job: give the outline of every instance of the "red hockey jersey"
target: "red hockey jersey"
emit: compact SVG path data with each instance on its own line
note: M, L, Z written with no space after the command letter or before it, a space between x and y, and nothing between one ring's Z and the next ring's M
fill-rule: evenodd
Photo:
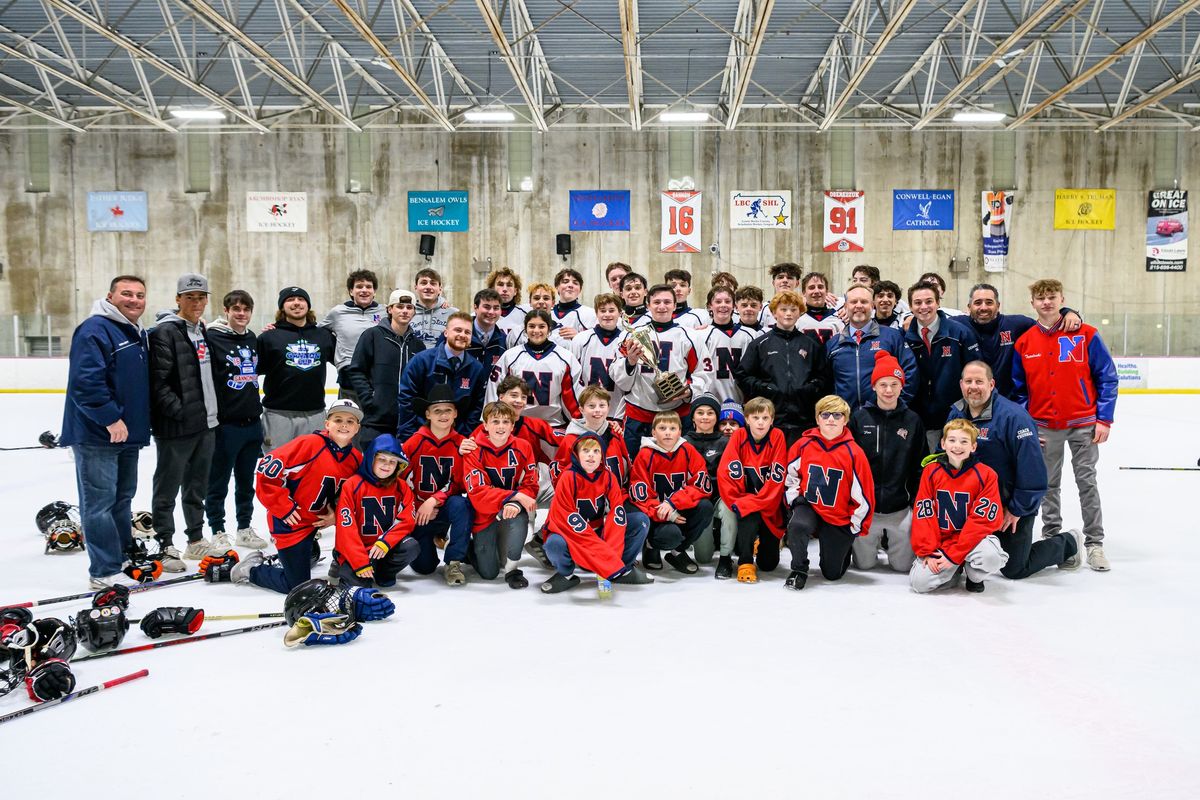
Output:
M462 474L462 458L458 452L464 436L452 430L445 439L438 440L427 426L423 426L404 443L402 448L409 461L407 469L401 476L407 480L418 506L431 497L436 497L439 505L444 505L448 497L465 492Z
M762 442L754 442L747 428L740 428L732 434L723 454L717 472L719 493L726 505L740 517L759 512L769 531L781 540L786 530L783 512L783 499L787 446L783 432L773 427Z
M264 455L259 461L256 470L256 494L259 501L267 510L269 527L278 549L296 544L312 533L319 514L335 508L342 484L357 471L361 462L361 453L351 445L340 449L324 432L302 435ZM283 519L298 510L301 519L294 525L286 524Z
M527 442L530 446L536 461L540 464L545 464L549 465L556 456L562 439L562 433L541 418L522 415L518 417L512 435ZM472 434L473 438L483 432L484 428L481 423Z
M350 564L357 574L371 566L367 553L374 544L381 543L388 551L412 532L416 525L415 515L416 503L411 489L403 479L397 479L388 486L380 486L360 474L348 479L339 496L336 528L335 551L340 558Z
M477 449L463 456L463 473L467 496L475 512L474 516L473 531L478 532L486 528L498 518L504 506L519 492L536 499L539 487L539 479L536 460L528 443L511 435L506 443L498 447L492 444L486 432L480 430L473 438L478 444Z
M604 466L589 475L574 461L557 482L546 526L548 532L562 536L567 542L572 560L581 567L603 577L610 577L624 569L623 555L626 529L625 494L612 474Z
M927 465L922 474L914 508L911 533L912 551L919 557L931 556L939 550L951 561L960 565L970 552L987 536L995 532L1004 523L996 473L990 468L971 457L958 471L952 468L943 456Z
M560 440L560 444L551 466L552 479L556 482L571 466L574 445L580 436L588 433L599 436L604 452L605 467L612 473L623 490L628 490L631 466L627 448L622 436L612 429L611 421L602 433L597 434L586 427L581 420L572 420Z
M664 451L652 438L648 438L633 462L630 493L634 503L654 521L658 521L655 512L660 502L667 501L681 513L696 506L700 501L709 497L711 493L711 485L705 460L691 444L681 439L671 452Z
M826 440L816 428L812 428L793 444L788 454L788 463L785 481L785 499L789 506L801 496L825 522L837 526L849 525L851 534L864 535L869 532L874 510L874 488L873 479L865 453L853 439L847 427L835 440Z

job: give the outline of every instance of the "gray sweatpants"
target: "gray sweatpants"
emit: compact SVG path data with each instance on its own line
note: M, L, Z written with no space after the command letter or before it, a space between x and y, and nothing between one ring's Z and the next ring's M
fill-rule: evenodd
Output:
M865 536L856 537L852 545L853 563L856 568L862 570L872 570L877 564L877 555L884 533L887 537L887 551L888 563L891 569L898 572L908 572L912 566L914 558L910 536L912 517L912 509L904 509L886 514L875 513L870 530Z
M971 550L963 564L964 572L969 579L975 582L980 582L999 573L1000 569L1008 562L1008 555L1001 546L998 538L994 535L989 535ZM954 567L943 569L937 573L930 571L921 558L915 558L910 571L910 585L914 592L921 593L931 592L952 581L957 571Z
M527 513L523 511L511 519L495 521L474 535L474 564L479 576L489 581L496 578L503 568L506 573L519 561L529 528L529 519Z
M291 411L264 409L262 419L264 433L263 452L267 453L276 448L288 443L299 436L322 430L325 424L325 408L312 411Z
M171 544L175 530L174 514L176 497L180 494L187 541L202 539L204 519L204 500L207 493L210 469L215 446L215 428L188 436L166 439L155 437L157 460L152 483L152 515L155 537L165 546Z
M1104 537L1102 514L1096 471L1100 446L1092 442L1095 426L1086 427L1061 430L1039 429L1039 436L1044 439L1043 454L1048 476L1048 489L1042 504L1042 537L1046 538L1062 532L1061 499L1061 483L1065 451L1064 445L1070 445L1071 462L1078 492L1084 524L1085 545L1102 544Z
M721 527L719 549L719 555L725 557L732 556L737 538L737 517L722 499L716 505L716 516L721 520Z

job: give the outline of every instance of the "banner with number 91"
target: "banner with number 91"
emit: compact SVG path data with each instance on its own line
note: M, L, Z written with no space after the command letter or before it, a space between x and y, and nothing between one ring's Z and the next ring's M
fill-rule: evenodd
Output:
M865 191L824 191L824 213L823 248L825 252L862 252L864 248L864 227Z
M661 197L661 253L701 253L701 205L702 193L698 191L663 191Z

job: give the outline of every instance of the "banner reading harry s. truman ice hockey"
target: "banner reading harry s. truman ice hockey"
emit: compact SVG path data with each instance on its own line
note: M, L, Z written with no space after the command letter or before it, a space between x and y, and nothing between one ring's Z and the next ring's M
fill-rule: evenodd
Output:
M1146 271L1151 272L1182 272L1186 271L1188 222L1187 191L1179 190L1150 191L1146 230Z
M1055 189L1054 230L1115 230L1115 189Z
M246 207L247 232L307 232L307 192L246 192Z
M1006 271L1009 249L1009 235L1013 221L1015 190L994 190L982 192L982 233L983 265L986 272L998 273Z

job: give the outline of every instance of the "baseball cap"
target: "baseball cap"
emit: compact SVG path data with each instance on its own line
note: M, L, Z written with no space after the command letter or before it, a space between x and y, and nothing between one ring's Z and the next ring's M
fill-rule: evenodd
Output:
M361 422L363 418L363 412L360 406L352 400L346 399L339 399L331 403L326 412L326 420L335 413L341 412L350 414L355 417L357 421Z
M210 293L208 280L202 275L197 273L185 273L178 278L177 285L177 295L192 292L202 292L208 294Z
M414 292L404 289L396 289L391 292L388 302L388 306L396 305L402 302L414 305L416 304L416 297Z

